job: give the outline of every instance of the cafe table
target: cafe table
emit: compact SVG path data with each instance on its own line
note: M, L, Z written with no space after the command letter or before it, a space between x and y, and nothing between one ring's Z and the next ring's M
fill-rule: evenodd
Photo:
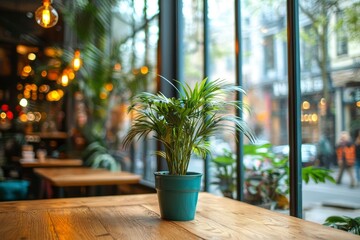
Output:
M39 161L41 160L36 159L33 161L27 161L22 159L21 158L20 163L23 168L27 168L46 167L72 167L81 166L83 165L83 161L80 159L64 159L50 158L46 158L46 159Z
M344 240L359 239L359 236L318 224L261 208L227 198L212 195L208 193L200 193L195 219L191 221L174 221L162 220L160 216L156 194L149 194L110 196L79 198L70 198L9 202L0 203L0 233L1 239L70 239L74 240L79 239L83 240L90 239L172 239L254 239L309 239Z
M40 168L63 167L79 167L83 166L83 162L81 159L71 158L62 159L60 158L46 158L42 160L36 159L29 160L27 159L20 159L19 161L21 169L22 178L30 181L31 183L29 190L29 197L30 199L34 198L38 198L42 193L43 189L41 189L41 183L37 176L34 173L34 168Z
M62 168L34 168L34 173L38 175L43 180L48 183L54 188L56 197L63 197L64 192L63 187L78 187L101 186L110 185L115 186L125 184L137 184L141 181L141 176L129 172L123 171L114 171L114 172L104 169L99 168L81 167L66 167Z

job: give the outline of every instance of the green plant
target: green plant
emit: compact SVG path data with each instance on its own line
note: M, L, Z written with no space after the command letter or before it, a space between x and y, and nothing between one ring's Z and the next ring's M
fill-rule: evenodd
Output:
M236 172L235 163L236 162L233 156L233 154L229 151L224 149L224 154L216 157L211 160L214 164L216 168L216 172L215 176L217 180L212 182L212 184L217 185L220 190L224 196L231 198L233 198L233 194L235 190L236 187L235 182L235 170Z
M208 138L221 131L226 131L237 130L241 132L251 140L255 140L252 132L241 118L230 114L226 114L226 110L230 110L236 108L240 110L244 110L242 102L237 101L233 101L226 99L229 94L235 92L244 92L240 87L227 84L221 80L210 81L204 78L201 82L195 84L193 90L186 84L176 81L179 85L180 89L177 88L169 82L176 90L180 94L178 98L171 98L167 97L161 93L154 94L145 92L139 94L133 98L132 104L129 108L129 112L135 112L135 118L130 130L124 140L125 147L129 145L133 139L145 136L152 132L156 133L155 138L162 143L164 147L164 151L156 151L158 155L166 160L170 175L185 175L187 170L192 152L204 156L210 153Z
M360 235L360 217L350 218L352 217L344 216L331 216L326 219L324 224L323 225L329 226L333 228L339 229L345 231L350 232L357 235Z
M111 171L120 171L120 166L119 164L113 156L109 153L107 148L99 141L94 141L88 145L83 152L82 157L84 160L84 165L94 168L103 168L107 169Z
M253 145L253 144L243 146L245 163L245 181L246 201L251 203L260 205L265 203L276 202L278 208L287 208L288 203L287 198L289 191L289 174L288 157L282 157L280 158L273 153L271 144ZM233 159L232 154L224 150L224 154L216 158L217 166L216 176L219 180L212 183L218 185L220 189L223 192L224 196L231 196L234 194L229 192L230 190L234 191L235 187L235 159ZM302 167L302 178L306 184L311 180L317 183L324 183L325 181L329 181L335 183L335 181L331 175L331 170L310 166ZM223 170L227 167L227 171Z
M271 150L271 144L266 144L262 145L248 145L244 147L244 154L252 156L250 157L260 161L258 167L254 168L249 172L248 179L254 179L254 176L260 176L258 183L254 185L253 182L249 181L250 185L249 186L250 193L259 194L263 202L273 201L278 202L278 207L287 208L286 197L289 192L289 165L287 157L277 157ZM329 181L335 183L334 179L331 175L332 170L310 166L302 167L302 178L306 184L312 179L315 183L324 183L325 181Z

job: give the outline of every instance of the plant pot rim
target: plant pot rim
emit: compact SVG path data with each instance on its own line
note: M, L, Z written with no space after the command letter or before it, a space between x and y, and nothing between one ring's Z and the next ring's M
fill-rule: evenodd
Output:
M169 171L158 171L154 172L155 177L156 176L160 176L175 177L188 177L201 176L204 174L197 172L191 172L191 171L186 173L186 175L173 175L169 174Z

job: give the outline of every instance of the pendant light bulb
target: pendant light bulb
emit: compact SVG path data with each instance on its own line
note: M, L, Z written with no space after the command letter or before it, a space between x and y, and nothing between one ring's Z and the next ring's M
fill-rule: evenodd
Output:
M58 14L56 10L51 6L51 0L43 0L43 5L36 10L35 15L35 19L37 23L41 26L45 28L49 28L55 26L58 21Z
M77 49L74 53L74 57L72 61L72 63L74 71L78 71L80 68L82 64L82 61L80 57L80 51L78 50Z

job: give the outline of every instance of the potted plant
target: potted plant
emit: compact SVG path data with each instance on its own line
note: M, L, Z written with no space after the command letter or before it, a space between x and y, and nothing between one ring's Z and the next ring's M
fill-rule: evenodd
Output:
M238 91L243 92L242 88L226 83L222 80L209 81L205 79L198 83L191 89L189 85L176 81L180 88L176 87L166 79L175 89L180 96L170 98L161 93L154 94L145 92L139 94L134 97L128 112L134 112L135 119L124 141L126 147L134 140L154 132L155 138L163 144L163 151L157 151L156 154L165 159L167 163L168 171L155 172L155 186L157 191L162 219L177 220L190 220L194 219L198 195L200 188L202 174L187 171L191 155L195 153L203 157L210 153L209 137L213 136L218 132L239 130L253 142L254 136L243 119L227 112L232 109L236 108L243 112L243 103L226 99L230 94ZM175 190L179 191L180 195Z

